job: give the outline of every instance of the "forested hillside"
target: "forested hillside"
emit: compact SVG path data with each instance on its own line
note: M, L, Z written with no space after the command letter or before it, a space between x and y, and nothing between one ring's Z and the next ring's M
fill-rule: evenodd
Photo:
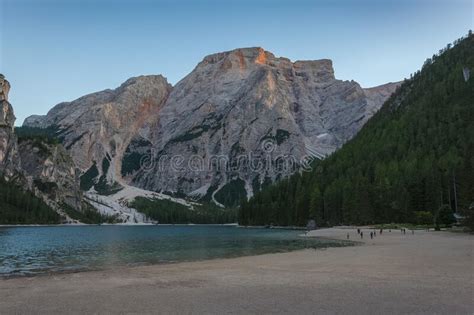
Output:
M7 182L0 177L0 224L55 224L60 223L60 216L40 199L35 196L30 192L25 191L20 187L11 182Z
M391 222L415 222L423 210L434 216L443 205L447 205L452 211L466 211L474 200L474 38L470 31L468 36L443 49L425 62L421 71L417 72L400 87L353 139L328 158L314 164L311 172L294 175L262 191L249 200L242 203L239 218L240 223L246 225L304 225L309 218L314 218L318 225L347 224L365 224Z

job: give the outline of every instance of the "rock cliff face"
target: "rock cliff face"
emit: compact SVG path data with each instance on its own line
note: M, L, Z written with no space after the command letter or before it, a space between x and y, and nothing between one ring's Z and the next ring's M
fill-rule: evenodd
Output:
M15 118L12 107L8 100L8 93L10 89L10 83L0 74L0 174L5 180L14 182L25 190L29 190L42 199L68 221L73 222L63 210L63 204L80 211L82 207L82 194L79 184L79 179L77 175L75 165L69 154L61 145L50 143L41 138L23 139L19 140L14 131Z
M288 175L305 166L312 159L325 157L356 134L361 127L377 110L399 84L393 83L365 90L357 82L336 80L331 60L301 61L293 62L285 58L278 58L261 48L244 48L205 57L192 72L172 88L162 76L149 76L130 79L117 89L94 93L69 103L60 103L45 116L32 116L25 121L24 126L55 129L78 167L93 180L84 187L88 189L106 181L109 186L117 182L123 186L128 184L149 190L206 199L228 205L241 197L249 196L263 184Z
M8 101L8 95L10 88L10 84L1 73L0 75L0 173L7 178L13 176L19 167L19 163L17 147L17 140L13 130L15 121L16 119L11 105Z
M21 140L18 145L20 158L22 163L21 167L29 189L35 191L37 195L42 195L57 206L54 208L60 209L64 204L77 210L81 210L82 206L82 193L79 184L79 176L74 163L68 152L64 149L62 145L47 143L43 141L33 140Z
M111 187L120 181L120 170L122 166L122 157L125 150L134 136L148 133L147 128L151 127L159 115L159 111L166 100L171 88L163 76L142 76L129 79L118 88L114 90L106 90L88 95L71 102L62 103L57 105L45 116L31 116L25 120L24 125L30 127L52 128L72 157L77 167L85 172L93 167L97 169L97 178L91 180L98 181L99 176Z

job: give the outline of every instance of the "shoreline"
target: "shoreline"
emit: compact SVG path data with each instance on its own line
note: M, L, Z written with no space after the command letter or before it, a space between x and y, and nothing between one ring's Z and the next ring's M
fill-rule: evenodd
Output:
M235 226L239 227L237 223L213 224L167 224L142 223L133 223L135 224L122 223L108 224L110 223L94 224L79 223L77 224L36 224L4 225L0 224L0 228L5 227L74 227L97 226L124 226L128 227L155 226Z
M230 258L154 265L123 267L107 270L29 277L12 278L0 280L0 313L63 313L67 312L94 313L100 312L137 313L209 313L213 314L232 313L349 313L353 314L381 312L388 313L451 313L470 314L474 308L472 297L474 286L474 236L456 233L417 231L405 235L393 230L373 239L364 236L363 243L359 246L327 248L323 250L308 249L289 252ZM356 230L330 228L310 232L308 236L325 237L344 241L349 231L351 241L359 241Z
M337 242L337 245L332 245L317 247L309 247L301 249L284 249L284 250L276 248L274 252L260 253L248 253L239 255L231 256L207 258L198 258L194 260L182 260L154 262L144 262L119 265L109 265L79 269L52 270L39 271L38 273L24 274L0 274L0 281L18 278L52 277L59 275L73 274L95 272L107 272L113 270L142 267L162 266L172 264L206 262L210 262L218 260L227 260L266 255L286 253L296 252L304 250L313 250L317 251L322 250L326 250L327 248L348 247L362 245L362 242L318 236L310 236L306 234L300 234L301 240L308 238L315 240L319 239L324 240ZM221 226L223 225L213 224L215 227ZM201 226L209 226L205 224L201 224Z
M277 255L310 250L311 251L323 251L329 248L333 248L346 247L344 246L335 246L331 247L310 248L290 250L288 251L279 251L271 253L257 254L251 254L239 256L208 258L194 260L176 261L167 261L155 263L140 263L125 265L109 266L102 268L94 268L79 270L65 270L48 272L33 274L27 274L21 275L15 274L11 275L7 274L0 274L0 281L5 280L42 277L46 278L64 275L69 275L85 273L105 273L113 271L147 267L157 267L170 265L198 263L207 262L211 263L214 261L222 261L238 259L242 258L255 257L267 255ZM347 247L358 246L364 244L360 242L352 241L353 245L345 246ZM313 237L336 241L341 241L341 239L336 239L321 237Z

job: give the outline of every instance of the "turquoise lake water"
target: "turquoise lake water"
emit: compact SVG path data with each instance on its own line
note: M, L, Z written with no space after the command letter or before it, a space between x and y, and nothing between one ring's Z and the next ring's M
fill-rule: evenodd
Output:
M352 243L322 239L300 237L303 231L276 229L250 229L231 226L70 226L59 226L57 227L0 227L0 276L11 276L32 275L59 272L70 272L103 269L118 266L153 264L200 260L218 258L225 258L288 251L307 248L321 248L352 245Z

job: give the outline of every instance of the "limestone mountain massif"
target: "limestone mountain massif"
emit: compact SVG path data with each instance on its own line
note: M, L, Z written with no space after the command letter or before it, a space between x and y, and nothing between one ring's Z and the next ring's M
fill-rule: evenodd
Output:
M354 136L397 87L400 83L390 83L365 90L357 82L336 80L331 60L299 61L293 62L286 58L279 58L261 48L244 48L206 56L193 71L173 87L161 76L143 76L129 79L117 89L94 93L70 102L58 104L45 116L31 116L25 120L24 127L51 129L61 141L82 174L81 185L84 190L102 195L112 195L125 188L133 186L143 190L206 201L211 200L220 205L234 205L236 200L250 196L263 185L287 176L307 165L312 158L324 158ZM266 166L254 168L251 163Z
M366 90L354 81L336 80L331 60L303 61L292 62L285 58L278 58L261 48L245 48L208 56L187 76L174 87L161 111L157 126L151 129L148 138L153 149L152 158L156 165L153 169L142 168L130 176L132 184L143 188L196 196L210 195L215 202L220 190L229 185L229 190L241 192L238 197L251 196L263 183L290 175L309 158L323 158L354 136L361 127L380 107L385 99L396 89L397 83ZM217 157L224 157L226 164L235 165L243 155L249 163L269 160L273 164L261 169L249 170L249 166L243 163L237 167L215 167L213 163ZM182 155L184 167L172 168L168 158ZM278 165L279 157L295 166L284 169ZM189 168L196 156L202 158L200 168Z

